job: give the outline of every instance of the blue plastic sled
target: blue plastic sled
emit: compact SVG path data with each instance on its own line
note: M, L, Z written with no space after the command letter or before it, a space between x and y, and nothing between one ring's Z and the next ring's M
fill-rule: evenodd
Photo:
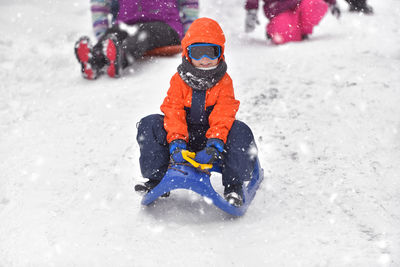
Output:
M186 165L173 165L169 168L164 177L159 184L145 195L144 196L141 203L144 205L148 205L164 194L175 189L188 189L193 191L204 197L210 199L215 206L228 213L235 216L242 216L246 211L253 199L260 184L264 177L263 170L260 166L258 159L257 160L256 165L253 171L251 180L245 185L243 185L243 205L239 207L236 207L230 204L214 190L211 184L209 174L194 167ZM220 172L216 167L210 170Z

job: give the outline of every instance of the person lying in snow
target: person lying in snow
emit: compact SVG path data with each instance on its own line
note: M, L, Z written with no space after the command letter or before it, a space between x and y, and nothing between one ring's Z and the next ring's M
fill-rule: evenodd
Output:
M267 38L272 40L273 44L282 44L294 41L300 41L308 38L308 35L312 34L314 26L318 25L330 6L332 14L338 18L340 15L340 10L336 4L336 0L264 0L264 11L265 15L269 20L266 29ZM245 22L245 32L252 32L258 23L257 12L259 4L259 0L247 0L246 3L245 8L247 12Z
M156 114L142 118L138 125L137 141L140 147L140 164L142 175L149 180L134 190L148 192L156 186L164 176L170 163L185 163L181 151L186 150L197 152L194 161L205 164L220 164L222 171L222 182L225 188L224 193L225 198L232 204L238 206L243 205L243 198L242 185L245 180L250 180L257 158L257 150L252 132L246 124L235 119L240 102L235 99L232 81L227 72L227 66L224 55L225 35L217 22L208 18L200 18L193 22L182 41L182 62L178 67L170 82L170 87L160 109L165 115Z
M148 51L160 47L176 45L180 45L180 41L186 31L192 22L198 18L198 0L154 0L150 1L130 0L91 0L91 8L93 23L93 28L98 42L92 47L89 38L85 36L80 38L75 45L75 54L81 66L81 71L84 78L92 80L98 78L101 74L105 72L111 77L120 77L122 69L132 64L134 60L140 58ZM112 18L112 22L109 24L109 14Z

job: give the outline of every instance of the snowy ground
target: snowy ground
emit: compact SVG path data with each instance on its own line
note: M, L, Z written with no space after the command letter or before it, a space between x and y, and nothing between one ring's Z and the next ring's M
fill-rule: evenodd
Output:
M89 7L88 1L75 2L56 0L0 1L0 80L0 266L287 266L400 266L400 122L400 25L398 21L400 2L396 0L369 0L377 13L373 16L360 16L348 13L345 1L339 2L343 12L339 21L328 15L308 41L276 47L264 41L264 25L249 35L243 34L244 4L239 0L201 0L201 15L218 19L227 35L226 60L241 106L237 117L250 125L257 139L261 161L266 177L252 205L244 217L233 219L188 191L178 191L150 208L140 206L141 198L132 191L135 182L140 180L135 124L146 114L158 113L171 77L180 61L179 57L155 59L140 63L118 81L105 77L93 82L81 78L73 50L74 41L83 34L91 34Z

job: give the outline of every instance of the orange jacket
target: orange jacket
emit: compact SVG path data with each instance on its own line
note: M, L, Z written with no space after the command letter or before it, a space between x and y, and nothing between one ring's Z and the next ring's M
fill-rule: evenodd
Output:
M239 107L240 102L235 99L233 85L230 76L226 73L220 81L214 86L206 91L205 108L215 105L208 119L210 127L206 134L206 138L217 138L221 140L225 143ZM185 107L191 107L192 93L192 88L183 81L177 72L172 78L170 82L170 87L162 105L161 110L164 114L164 127L167 133L167 141L169 143L177 139L182 139L188 142L188 133ZM225 39L224 34L218 23L213 20L206 18L200 18L193 22L182 41L183 55L188 59L187 48L190 44L201 42L202 43L213 43L221 46L223 54ZM222 53L221 58L224 58Z

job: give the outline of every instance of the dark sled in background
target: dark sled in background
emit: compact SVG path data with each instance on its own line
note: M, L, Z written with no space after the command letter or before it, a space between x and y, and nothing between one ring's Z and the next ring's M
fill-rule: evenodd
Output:
M195 192L211 201L216 206L222 210L234 216L242 216L246 211L253 199L260 184L264 177L263 169L260 166L259 160L257 159L250 181L244 183L243 188L243 204L238 207L232 205L227 201L218 193L213 188L210 181L211 172L222 172L218 168L210 166L205 166L196 162L191 159L189 162L193 165L185 164L171 164L165 175L159 184L146 194L144 196L142 200L142 205L149 205L161 196L175 189L187 189ZM204 169L211 168L209 171Z
M181 45L172 45L170 46L166 46L160 47L147 51L144 55L145 57L158 56L165 56L163 57L173 56L182 52L182 48Z

